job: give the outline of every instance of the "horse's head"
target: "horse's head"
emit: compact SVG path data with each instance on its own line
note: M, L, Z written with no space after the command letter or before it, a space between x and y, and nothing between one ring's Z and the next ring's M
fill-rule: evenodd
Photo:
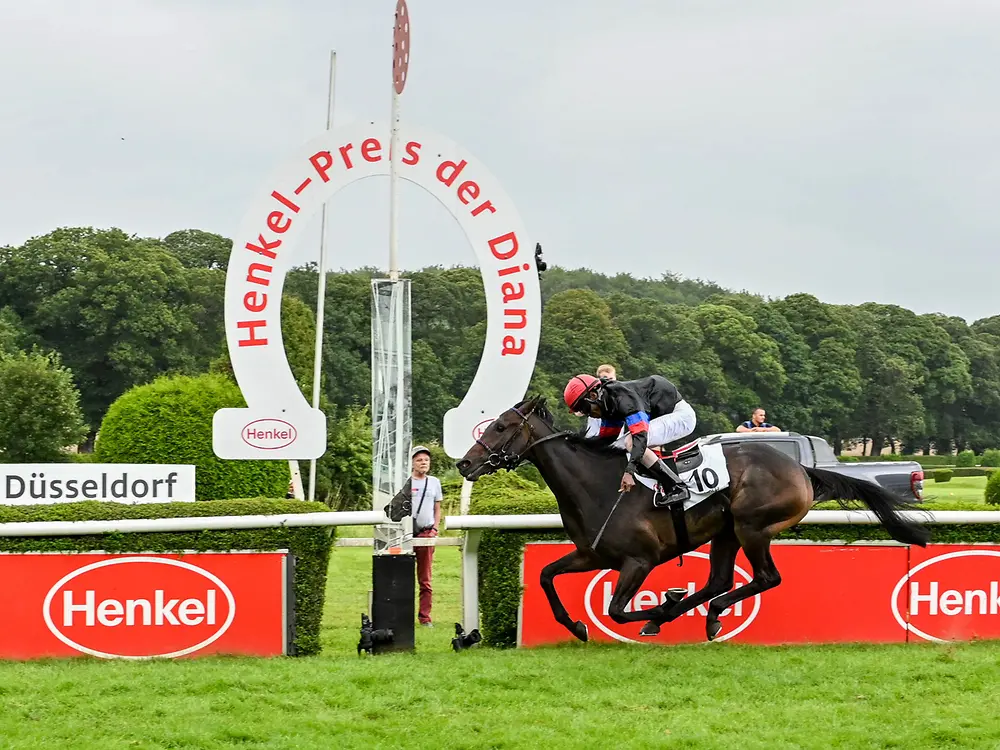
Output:
M484 475L493 473L499 469L513 470L524 458L529 449L539 440L545 436L553 433L552 416L545 407L545 399L539 395L511 407L492 422L483 434L456 465L461 475L472 482Z
M412 488L412 480L408 479L403 486L383 509L383 512L394 522L399 522L405 517L411 514L412 506L412 500L411 496Z

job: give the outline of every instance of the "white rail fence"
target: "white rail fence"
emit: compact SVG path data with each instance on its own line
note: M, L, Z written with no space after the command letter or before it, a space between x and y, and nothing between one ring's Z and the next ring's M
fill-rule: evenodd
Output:
M143 533L325 526L354 526L393 523L380 511L363 511L359 512L325 512L294 514L255 515L76 521L0 523L0 537L39 536L67 536L114 533ZM462 546L462 590L463 626L467 632L479 626L479 602L478 551L483 531L491 529L518 531L563 529L563 523L559 514L533 514L529 515L464 515L446 516L444 522L447 529L465 531L464 537L417 538L412 540L414 546ZM929 525L954 524L1000 524L1000 511L917 511L900 512L905 518ZM878 524L878 518L871 511L833 510L829 511L810 511L799 524L869 525ZM371 546L371 538L344 538L342 546Z

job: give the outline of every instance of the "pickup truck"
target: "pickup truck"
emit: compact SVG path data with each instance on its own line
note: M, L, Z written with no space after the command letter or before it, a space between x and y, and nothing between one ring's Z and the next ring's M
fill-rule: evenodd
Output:
M791 456L804 466L819 468L869 480L910 501L922 501L924 473L920 464L914 461L892 461L841 463L828 442L819 437L786 431L782 432L740 433L722 433L706 436L702 441L711 444L730 444L750 441L763 442Z

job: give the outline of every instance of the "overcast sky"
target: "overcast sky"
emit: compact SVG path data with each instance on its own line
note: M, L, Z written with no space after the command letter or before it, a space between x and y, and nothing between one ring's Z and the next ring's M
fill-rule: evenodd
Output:
M648 0L504 0L494 3L447 0L411 0L412 56L402 112L405 120L445 134L474 153L499 178L552 264L655 277L669 271L775 297L803 291L838 304L874 300L974 319L1000 313L1000 210L1000 6L999 0ZM338 52L336 123L389 116L393 0L33 0L0 4L0 244L15 244L63 225L116 226L135 234L160 237L176 229L201 228L231 237L262 181L295 147L324 129L329 50ZM388 180L352 184L330 204L332 269L387 264ZM476 262L455 220L419 187L402 184L399 257L404 268ZM300 261L315 255L318 241L302 250Z

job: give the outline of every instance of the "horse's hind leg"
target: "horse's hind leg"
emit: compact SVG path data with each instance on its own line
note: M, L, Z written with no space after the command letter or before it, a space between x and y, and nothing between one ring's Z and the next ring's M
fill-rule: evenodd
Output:
M731 523L711 541L710 556L710 572L708 580L703 588L678 601L669 601L646 612L649 621L640 632L640 636L653 636L658 634L663 623L670 622L692 609L730 590L734 582L734 567L740 545Z
M608 614L613 621L620 624L648 619L648 612L643 611L625 612L625 606L635 595L653 567L651 561L641 558L627 558L619 570L619 578L609 605Z
M540 584L547 597L552 611L556 620L570 631L576 637L585 643L588 639L588 630L586 624L579 620L575 622L571 619L560 599L554 585L554 577L564 573L592 571L598 569L589 557L584 556L579 550L575 550L543 567L540 576Z
M771 535L762 530L736 526L736 535L753 570L753 580L747 585L713 599L710 604L706 624L707 640L714 640L722 630L718 615L736 602L756 595L779 585L782 580L770 554Z

